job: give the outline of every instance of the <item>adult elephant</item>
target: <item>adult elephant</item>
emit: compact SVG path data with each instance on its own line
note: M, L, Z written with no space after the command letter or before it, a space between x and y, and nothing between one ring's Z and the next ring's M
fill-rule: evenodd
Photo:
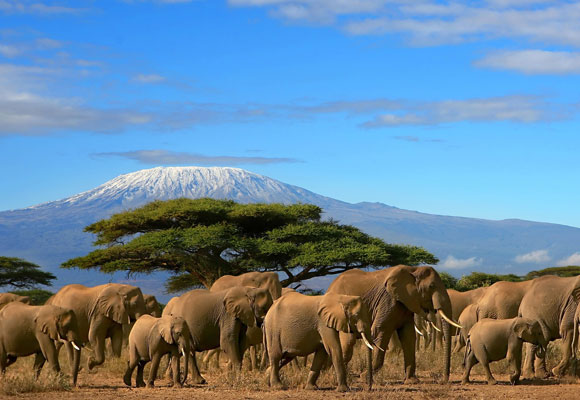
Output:
M268 290L271 296L273 301L281 297L282 289L278 274L274 272L258 272L254 271L235 276L229 275L225 275L216 280L209 290L215 292L228 289L237 286L242 286L260 288ZM263 342L263 334L261 328L257 327L247 328L247 336L246 343L250 350L250 369L255 369L258 367L256 353L256 346ZM213 355L219 357L219 349L208 352L204 359L206 366ZM262 357L263 364L265 365L265 357Z
M454 321L458 321L463 311L469 306L477 303L483 296L488 288L489 287L482 287L463 292L460 292L453 289L449 289L447 290L452 306L452 318ZM460 333L457 328L451 326L451 335L456 337L457 341L453 351L458 353L464 345L462 342Z
M484 318L499 319L510 319L518 316L518 311L523 298L531 287L533 280L519 282L499 281L488 287L477 303L477 321Z
M562 358L559 364L551 370L555 376L562 376L569 367L571 360L575 358L575 350L577 338L577 322L580 300L580 276L572 277L544 276L531 281L530 286L522 300L519 309L519 316L526 317L538 321L545 337L549 341L562 338L561 346ZM545 353L536 353L537 347L526 343L526 356L524 364L524 377L530 377L534 375L534 366L536 377L545 377L549 375L545 365ZM534 364L534 358L538 356Z
M1 309L8 304L12 302L20 302L26 304L30 304L30 298L27 296L22 296L11 293L0 293L0 309Z
M71 365L73 385L76 385L81 351L79 346L82 342L79 337L78 326L76 316L72 310L50 305L32 306L18 302L13 302L0 310L0 373L4 373L7 366L15 362L17 358L35 354L34 367L36 377L38 377L46 360L55 373L61 372L55 342L66 342L75 347L74 361Z
M155 296L153 295L148 294L144 294L143 296L145 304L146 309L146 313L152 316L157 318L161 317L162 313L162 309Z
M73 310L77 318L81 342L89 344L94 354L88 358L88 363L89 370L105 361L105 339L110 337L114 356L120 358L123 338L123 324L130 324L146 313L146 308L142 292L138 287L122 284L111 283L92 287L77 284L66 285L47 301L47 304L55 305ZM71 360L73 354L71 344L65 344Z
M445 338L445 381L449 379L450 365L450 327L451 303L445 287L438 273L431 267L415 267L399 265L394 267L376 271L367 272L355 269L340 274L329 287L328 293L334 293L360 296L371 312L372 320L372 333L374 340L382 349L386 348L392 334L396 330L400 339L403 351L405 371L405 383L416 382L415 369L415 338L414 313L423 316L430 311L438 312L444 317L443 330ZM351 359L356 338L355 334L341 333L341 341L345 362ZM377 370L383 366L385 353L375 349L373 356L373 369Z
M273 302L270 293L266 289L237 286L229 289L217 292L211 292L204 289L192 290L170 301L163 312L163 316L170 315L183 317L188 324L192 337L192 378L195 383L204 383L205 379L200 375L195 356L195 352L221 348L228 356L236 369L240 369L244 352L247 347L246 342L246 330L262 323L263 319Z

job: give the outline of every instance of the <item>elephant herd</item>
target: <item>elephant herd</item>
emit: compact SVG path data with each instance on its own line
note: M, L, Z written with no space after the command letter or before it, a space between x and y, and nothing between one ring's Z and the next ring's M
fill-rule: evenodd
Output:
M427 337L426 327L431 326L441 332L444 362L443 380L448 382L450 373L452 337L456 339L455 351L466 346L463 382L468 382L470 368L479 361L483 365L489 382L495 383L488 366L489 362L508 357L514 370L509 380L515 384L519 378L523 344L526 348L524 376L546 377L545 349L549 341L562 338L562 359L551 373L562 376L575 358L580 318L580 277L566 278L547 276L524 282L499 282L489 287L463 292L446 289L438 273L430 266L414 267L401 265L369 272L355 269L342 273L333 281L324 295L308 296L282 287L275 272L251 272L237 276L223 276L209 289L192 290L170 300L163 310L152 296L145 295L135 286L113 283L92 287L75 284L63 287L42 306L28 306L28 299L0 293L0 370L2 374L17 358L35 354L34 367L37 377L45 361L56 372L60 371L58 353L65 346L70 361L73 385L77 383L81 353L84 347L90 349L87 368L92 369L105 361L107 339L114 357L119 357L125 340L128 344L128 362L122 381L131 387L134 369L137 369L135 385L153 387L162 359L167 356L168 373L174 386L181 386L186 382L191 365L190 384L206 383L197 366L196 352L223 352L229 358L231 369L240 370L245 351L263 345L262 361L268 361L267 380L272 387L283 388L280 369L298 357L314 354L306 385L308 389L316 388L317 379L324 365L333 365L339 392L348 390L347 369L357 340L361 340L366 349L367 383L371 387L374 372L382 367L391 336L399 339L404 361L405 383L416 382L416 360L417 334ZM144 378L144 366L151 362L149 377Z

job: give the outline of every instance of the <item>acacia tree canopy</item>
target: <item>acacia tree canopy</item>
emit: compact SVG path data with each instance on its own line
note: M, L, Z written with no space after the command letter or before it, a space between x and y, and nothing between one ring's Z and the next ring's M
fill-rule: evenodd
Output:
M439 262L434 256L420 247L388 244L380 239L372 237L349 225L342 225L334 221L321 221L322 208L307 204L241 204L227 200L199 199L178 199L166 201L155 201L137 209L116 214L86 227L85 231L96 235L95 245L102 246L85 256L72 259L62 264L64 268L96 268L104 272L125 271L129 273L148 273L161 270L174 273L165 286L170 293L201 285L208 287L221 276L228 274L235 275L250 271L278 271L284 273L283 286L315 277L339 273L354 268L387 266L402 263L413 265Z
M0 287L6 286L10 286L21 289L30 289L40 285L51 286L51 281L55 280L56 276L49 272L42 271L40 266L19 258L13 257L0 257Z

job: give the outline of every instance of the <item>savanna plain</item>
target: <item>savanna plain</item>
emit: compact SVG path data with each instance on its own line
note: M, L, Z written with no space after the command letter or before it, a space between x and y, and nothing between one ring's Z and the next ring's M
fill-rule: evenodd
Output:
M79 385L75 388L71 387L70 378L65 375L54 375L46 365L39 379L35 381L32 369L33 357L19 358L16 363L8 368L6 375L0 382L0 398L13 398L54 400L59 399L193 399L296 399L301 398L316 399L441 399L580 399L580 380L574 377L524 380L515 386L509 384L509 366L505 360L491 364L492 372L498 381L498 385L490 386L486 384L484 372L480 365L475 366L471 373L472 384L461 385L463 352L452 354L452 371L449 383L441 383L443 364L442 351L421 350L417 351L417 384L403 384L403 355L389 350L383 368L375 374L373 390L367 391L364 375L365 365L362 348L358 348L350 364L349 384L352 391L345 393L335 392L334 371L330 369L323 372L319 380L319 391L302 390L308 374L308 367L285 366L280 372L288 390L271 390L266 383L264 371L249 371L246 359L241 373L235 374L226 367L224 356L219 366L214 362L205 367L198 354L198 364L208 383L204 385L187 384L182 388L169 387L169 382L160 371L155 389L141 388L130 388L124 385L122 378L126 365L126 350L120 359L108 357L105 363L91 371L84 367L79 374ZM559 359L559 342L553 342L548 349L548 367L553 367ZM63 350L60 357L64 373L69 371L67 358ZM86 357L89 350L84 350L82 365L86 366ZM148 377L148 365L145 369L145 377Z

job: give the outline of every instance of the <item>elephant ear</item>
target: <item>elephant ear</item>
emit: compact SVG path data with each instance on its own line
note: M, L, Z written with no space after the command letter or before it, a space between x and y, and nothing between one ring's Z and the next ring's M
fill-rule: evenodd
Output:
M348 320L347 310L349 301L352 296L348 296L331 293L326 293L322 298L319 304L318 310L318 314L327 326L338 331L350 333L350 326Z
M226 310L229 314L242 321L243 324L249 327L255 327L255 316L245 289L242 287L234 287L226 292L223 302Z
M58 318L57 314L53 313L44 312L40 311L37 315L34 320L37 326L42 333L46 334L53 340L59 340L59 336L57 328Z
M105 288L99 295L95 304L93 313L99 313L107 317L120 324L130 324L130 318L128 312L127 313L126 300L122 294L115 290L110 290L113 288Z
M166 318L161 318L157 323L158 328L160 334L164 341L168 343L169 344L173 344L174 342L172 331L172 321L171 317L164 317Z
M393 296L393 298L405 305L409 310L416 314L424 314L420 304L420 295L417 289L417 284L414 276L403 268L397 267L393 267L394 271L386 278L385 283L386 290Z

